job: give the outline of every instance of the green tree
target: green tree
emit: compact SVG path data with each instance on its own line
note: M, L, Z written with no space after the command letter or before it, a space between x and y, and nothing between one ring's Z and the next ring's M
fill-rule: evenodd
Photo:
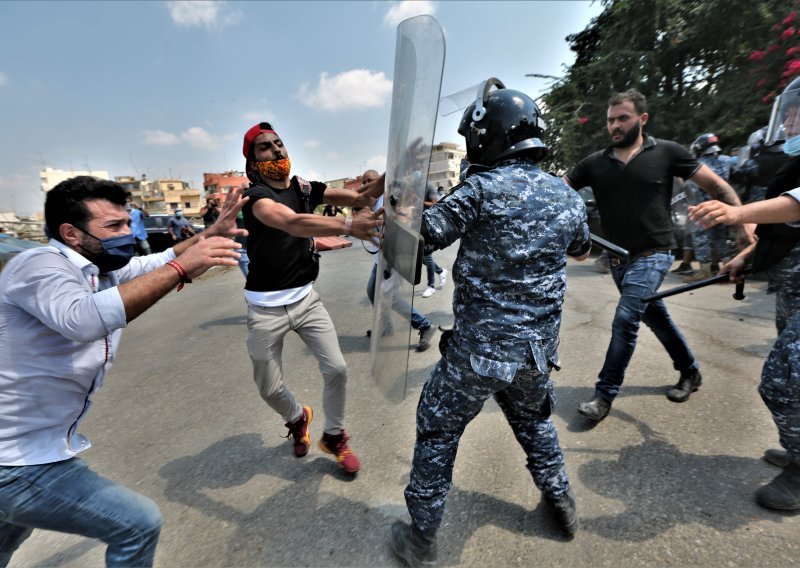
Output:
M750 133L767 123L770 110L765 96L787 77L784 72L800 74L800 62L792 65L800 49L793 51L800 37L793 24L799 0L603 0L603 12L580 32L566 37L577 58L543 98L549 125L548 140L553 150L546 166L562 172L588 154L608 145L605 119L608 98L615 92L636 88L647 96L651 118L646 130L651 135L674 140L687 145L702 132L716 132L726 148L742 145ZM753 54L764 51L762 61L754 61ZM773 83L764 75L775 74Z

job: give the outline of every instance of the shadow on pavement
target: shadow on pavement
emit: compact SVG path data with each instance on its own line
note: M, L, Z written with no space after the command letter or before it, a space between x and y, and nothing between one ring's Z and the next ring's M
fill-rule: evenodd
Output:
M677 525L698 523L723 532L732 532L766 517L781 517L755 506L752 492L778 472L772 472L758 459L719 455L712 456L684 453L644 423L623 412L617 411L616 418L634 424L645 440L640 444L625 447L620 450L583 450L590 453L607 456L582 463L578 469L578 477L586 489L606 498L618 501L624 509L620 513L592 516L590 511L582 511L582 529L612 540L634 542L649 540Z
M353 566L388 565L392 556L388 543L390 526L397 519L409 519L404 506L390 503L376 506L335 495L320 489L321 483L329 476L351 479L337 469L332 460L320 457L298 461L284 443L274 447L265 446L260 434L251 433L234 436L213 444L198 454L176 459L162 467L159 473L167 482L165 498L200 511L207 516L236 526L234 535L219 543L219 558L194 559L209 565ZM464 546L478 529L485 525L494 525L518 534L565 541L542 503L533 511L488 495L453 488L448 499L446 518L450 520L440 533L440 561L442 565L458 565ZM208 496L209 490L241 487L259 473L291 482L246 511Z

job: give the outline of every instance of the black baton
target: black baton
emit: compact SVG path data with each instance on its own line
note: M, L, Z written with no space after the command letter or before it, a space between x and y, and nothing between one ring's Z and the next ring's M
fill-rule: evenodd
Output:
M590 233L591 242L593 246L596 246L618 257L622 263L626 263L630 260L630 255L628 251L602 238Z
M730 281L730 277L728 273L724 273L686 285L676 287L669 290L642 298L642 302L649 302L661 299L714 284L721 283L725 283ZM737 283L735 294L733 294L734 299L740 300L744 299L744 282ZM750 273L749 268L739 273L743 275Z

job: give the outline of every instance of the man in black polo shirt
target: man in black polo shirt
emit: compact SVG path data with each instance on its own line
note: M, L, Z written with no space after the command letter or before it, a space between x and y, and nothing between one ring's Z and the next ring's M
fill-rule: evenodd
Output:
M249 129L244 138L243 153L246 159L246 174L253 185L244 193L250 199L242 210L248 232L247 249L250 261L245 291L248 308L248 351L253 364L254 379L265 402L283 417L293 442L295 457L303 457L308 453L310 442L309 426L314 414L310 406L301 406L283 382L282 351L285 335L291 331L296 332L318 359L324 382L322 402L326 420L319 446L326 453L333 454L339 466L349 473L357 473L361 464L347 443L349 438L343 427L346 393L347 369L331 318L312 286L320 270L313 237L346 234L367 240L375 236L375 230L381 223L382 210L373 213L370 208L376 196L383 192L384 176L356 191L329 188L321 182L308 182L296 176L290 177L290 162L286 148L270 124L262 122ZM315 207L323 203L364 208L356 217L325 217L313 214Z
M673 177L690 179L712 196L726 203L740 205L734 189L707 166L701 164L682 146L674 142L645 136L643 129L649 118L645 97L633 89L610 98L607 116L607 128L611 136L611 144L607 149L592 154L581 161L564 178L574 188L592 186L600 214L604 237L629 251L632 259L624 264L612 257L612 275L621 295L612 326L612 335L603 367L599 374L594 399L579 405L578 412L593 420L600 420L607 415L623 381L625 371L634 352L640 321L649 326L666 349L680 375L678 383L666 393L673 402L684 402L701 384L699 365L661 300L644 304L640 298L655 293L674 261L671 250L674 245L670 211Z

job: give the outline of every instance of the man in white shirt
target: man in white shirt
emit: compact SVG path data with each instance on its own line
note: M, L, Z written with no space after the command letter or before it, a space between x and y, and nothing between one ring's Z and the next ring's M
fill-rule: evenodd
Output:
M218 223L202 234L184 241L164 252L136 258L123 187L113 182L82 176L62 182L48 193L45 208L46 227L51 238L47 246L29 250L15 256L0 275L0 553L0 566L7 565L13 553L36 527L97 538L107 543L106 564L116 566L151 566L162 522L158 508L151 500L94 473L77 455L91 446L89 440L77 431L115 358L123 328L178 285L179 289L214 265L237 265L238 245L226 235L238 234L234 218L244 203L239 190L231 194Z

